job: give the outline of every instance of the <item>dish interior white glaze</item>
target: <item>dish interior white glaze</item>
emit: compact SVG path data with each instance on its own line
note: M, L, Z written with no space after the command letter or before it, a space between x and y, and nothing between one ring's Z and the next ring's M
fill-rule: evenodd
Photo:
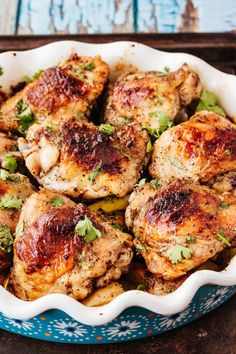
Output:
M138 43L130 42L117 42L109 44L93 44L70 41L57 42L32 50L21 52L9 52L0 54L0 64L3 68L5 74L0 77L0 84L4 90L8 90L10 86L22 80L23 76L32 76L37 70L47 68L56 64L70 55L72 51L76 51L79 55L91 56L100 55L110 65L111 70L115 70L117 64L130 64L142 70L162 70L166 65L173 71L186 62L197 72L204 87L209 90L214 92L219 98L220 103L229 116L236 120L236 77L221 72L200 59L191 55L182 53L171 53L159 51ZM66 295L56 294L47 295L29 303L17 298L0 286L0 311L7 316L24 320L35 316L47 310L56 308L65 312L79 322L89 325L101 325L112 320L125 309L132 306L139 306L162 315L172 315L185 309L198 289L205 284L214 284L226 286L236 285L236 255L225 270L221 272L202 270L194 273L173 293L163 296L157 296L136 290L128 291L120 295L107 305L94 308L87 307Z

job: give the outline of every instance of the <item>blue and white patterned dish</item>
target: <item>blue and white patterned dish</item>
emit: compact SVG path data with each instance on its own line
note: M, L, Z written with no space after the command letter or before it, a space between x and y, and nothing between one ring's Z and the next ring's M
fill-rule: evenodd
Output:
M28 320L18 320L7 317L0 314L0 328L22 335L38 339L64 343L73 343L94 344L120 342L138 339L162 333L187 324L206 314L222 304L236 292L236 286L227 287L217 286L205 286L198 290L198 291L189 305L183 312L169 316L162 316L138 307L133 307L126 310L114 320L102 326L87 326L78 322L63 312L58 310L51 310Z
M134 290L124 292L107 305L94 308L87 307L66 295L58 294L47 295L34 301L28 302L18 299L0 286L0 328L31 337L41 339L60 342L77 343L106 343L131 340L153 335L170 330L188 323L212 310L232 296L236 288L236 257L233 258L226 270L219 272L203 270L194 273L173 293L163 296L156 296L142 291ZM220 72L203 61L191 55L180 53L167 53L155 50L141 44L130 42L119 42L107 44L91 44L72 41L64 41L50 44L40 48L23 52L11 52L0 54L0 64L4 70L4 75L0 77L0 85L7 89L13 84L21 81L24 76L32 76L35 71L55 65L61 60L69 56L72 51L76 51L81 55L92 56L100 54L113 70L117 64L128 63L144 70L162 70L166 65L173 71L186 62L199 74L202 83L205 88L217 94L220 103L229 116L236 118L236 77Z

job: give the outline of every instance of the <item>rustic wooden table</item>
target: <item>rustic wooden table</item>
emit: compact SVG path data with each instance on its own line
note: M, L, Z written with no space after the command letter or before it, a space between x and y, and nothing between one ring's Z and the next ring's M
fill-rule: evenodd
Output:
M233 298L216 310L206 316L201 318L182 328L154 337L142 340L118 344L100 345L74 345L39 341L17 335L0 330L0 354L34 354L81 353L106 353L119 354L117 353L138 354L148 353L193 354L197 353L210 354L236 354L236 318L235 314L236 306L236 295ZM36 47L56 40L69 39L79 40L91 42L106 42L120 40L129 40L138 41L154 47L160 49L171 51L182 51L194 54L204 59L215 66L227 72L234 74L236 73L236 34L232 33L222 34L176 34L171 36L166 34L138 35L133 34L125 35L97 35L91 36L87 35L47 37L41 36L32 37L28 36L22 37L0 36L0 52L8 50L23 50Z
M101 345L78 345L54 343L35 340L0 330L0 354L55 354L62 353L67 354L77 353L82 354L97 353L122 354L120 353L131 354L141 354L145 353L152 354L161 354L165 353L176 354L196 354L200 353L205 354L236 354L236 318L235 314L236 308L236 295L233 298L211 313L197 320L186 326L155 337L125 343Z

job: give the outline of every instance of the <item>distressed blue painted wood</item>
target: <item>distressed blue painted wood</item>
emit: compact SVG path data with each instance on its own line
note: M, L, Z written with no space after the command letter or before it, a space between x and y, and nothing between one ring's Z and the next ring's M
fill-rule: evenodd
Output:
M0 34L28 34L93 33L138 32L199 32L197 31L207 32L228 31L236 29L236 0L134 0L0 0Z

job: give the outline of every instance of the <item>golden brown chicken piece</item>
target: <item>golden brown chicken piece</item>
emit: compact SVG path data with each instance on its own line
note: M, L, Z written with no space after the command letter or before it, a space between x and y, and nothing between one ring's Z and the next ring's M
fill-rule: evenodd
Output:
M126 211L126 225L132 229L135 235L135 243L136 247L141 253L144 258L149 271L159 277L163 277L166 280L173 280L184 275L190 270L201 264L225 248L236 236L235 228L236 222L236 198L231 195L224 194L220 196L214 191L207 187L196 184L190 181L177 180L166 186L158 188L153 188L151 184L147 184L142 187L137 188L130 196L129 205Z
M134 186L140 177L141 172L148 161L149 155L146 151L149 140L148 134L138 126L133 125L116 127L108 126L111 131L102 130L104 126L98 127L90 123L72 118L62 124L59 130L54 129L50 131L42 125L35 125L31 127L27 135L26 139L19 139L19 148L25 159L26 165L29 170L42 186L49 190L60 192L73 196L82 196L87 199L99 198L114 195L121 197L127 194Z
M77 205L65 196L42 190L38 193L34 193L24 204L18 226L21 231L17 236L14 246L14 263L10 282L14 289L15 294L22 299L32 300L49 293L63 293L71 296L78 300L86 298L94 289L102 287L117 279L128 270L133 255L132 248L132 237L114 228L100 219L97 215L82 204Z
M14 234L19 217L21 208L24 202L35 190L35 189L31 184L27 177L20 174L19 173L11 174L6 171L1 169L0 172L0 273L1 273L8 268L12 260L13 234Z
M111 86L108 93L108 97L104 120L109 123L115 125L125 124L127 120L139 122L143 126L150 128L158 129L162 130L167 127L174 119L182 107L187 105L193 100L199 98L202 88L197 74L185 63L181 68L174 72L169 73L147 72L126 73L120 76L113 86Z
M152 154L152 162L149 168L149 172L153 178L159 178L165 180L170 180L176 178L190 178L196 181L198 180L205 181L209 180L212 176L236 170L236 125L225 118L215 113L206 111L197 112L189 121L180 124L163 133L159 139L154 143Z
M64 61L57 66L47 69L35 80L27 85L24 89L8 100L0 107L0 129L5 130L17 130L24 131L35 122L42 122L46 117L50 117L53 122L58 120L65 119L74 115L81 119L90 111L98 97L102 92L109 75L109 67L99 56L93 57L81 57L74 53L70 58Z

